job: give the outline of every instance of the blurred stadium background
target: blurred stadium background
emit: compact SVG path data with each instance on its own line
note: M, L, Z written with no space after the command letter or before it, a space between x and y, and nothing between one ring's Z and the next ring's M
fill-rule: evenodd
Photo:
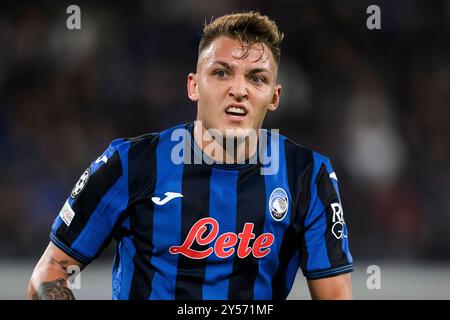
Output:
M265 126L275 128L303 145L328 155L332 160L339 179L346 219L350 233L350 247L357 266L352 280L356 299L450 299L450 1L387 0L383 1L277 1L199 0L161 1L118 2L84 1L3 2L0 6L0 166L4 168L0 180L0 299L25 299L27 282L34 266L47 244L50 227L73 186L87 165L101 154L112 139L155 131L194 119L195 107L186 97L186 75L195 69L198 42L204 21L230 11L257 10L274 19L286 36L283 44L279 81L284 87L280 108L266 119ZM82 290L76 291L79 298L110 299L112 251L109 247L82 275ZM71 4L80 5L82 31L66 29L66 7ZM367 30L366 7L376 3L381 9L381 30ZM381 290L369 290L366 286L368 265L378 265L381 269ZM299 273L290 299L309 298L304 280Z

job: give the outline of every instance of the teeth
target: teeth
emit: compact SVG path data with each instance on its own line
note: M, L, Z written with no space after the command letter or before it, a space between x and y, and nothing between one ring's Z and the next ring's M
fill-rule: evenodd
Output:
M235 107L231 107L227 109L227 112L230 112L244 115L245 114L245 110L243 108Z

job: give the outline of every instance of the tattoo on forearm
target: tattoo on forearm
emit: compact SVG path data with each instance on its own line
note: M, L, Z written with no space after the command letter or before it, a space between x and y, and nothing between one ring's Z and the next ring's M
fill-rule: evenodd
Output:
M64 279L60 278L53 281L48 282L44 282L40 284L37 290L32 296L32 300L75 300L75 297L72 291L68 288Z
M58 261L52 257L49 257L49 264L55 265L56 264L57 264L62 267L65 271L67 270L67 266L69 262L68 260L62 260Z

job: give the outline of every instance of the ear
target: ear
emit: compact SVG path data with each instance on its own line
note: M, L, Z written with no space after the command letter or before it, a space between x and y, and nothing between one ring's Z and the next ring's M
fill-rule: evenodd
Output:
M282 90L282 86L278 84L278 85L275 86L275 90L274 91L272 100L268 107L268 110L271 111L275 111L277 108L280 101L280 98Z
M187 87L188 95L189 99L195 102L197 102L199 98L198 89L197 74L191 73L188 76L187 83Z

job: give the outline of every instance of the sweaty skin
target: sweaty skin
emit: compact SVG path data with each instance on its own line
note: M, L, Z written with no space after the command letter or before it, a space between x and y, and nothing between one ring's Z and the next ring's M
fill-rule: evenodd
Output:
M261 127L267 111L276 111L281 93L281 85L276 83L277 71L278 67L271 52L265 45L258 43L249 47L236 40L223 36L214 40L199 56L196 73L188 74L188 95L191 100L197 103L197 121L194 128L194 139L209 157L225 162L224 159L217 159L215 154L209 154L205 148L208 142L203 139L206 130L215 129L220 131L225 138L228 130L240 131L238 136L248 136L249 129L257 133ZM247 158L255 152L258 140L250 140L249 145L243 144L237 146L238 150L234 153L239 159ZM246 114L240 117L228 115L226 111L231 105L240 106L246 110ZM222 141L215 141L217 149L222 147Z

